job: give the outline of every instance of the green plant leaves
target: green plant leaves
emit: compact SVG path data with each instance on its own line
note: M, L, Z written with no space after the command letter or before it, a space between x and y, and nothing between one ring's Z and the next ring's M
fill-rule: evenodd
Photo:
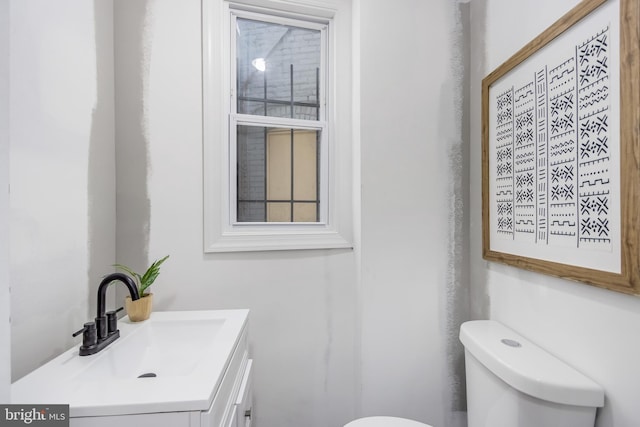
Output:
M169 258L169 254L163 258L159 260L154 261L142 277L140 281L140 294L143 295L145 290L150 286L151 286L160 273L160 266L165 260Z
M130 268L124 265L120 264L114 264L113 266L124 271L136 279L140 296L144 295L146 289L152 285L158 276L160 272L160 267L169 257L169 255L153 262L151 265L142 276L134 271Z
M140 288L141 278L141 276L137 273L132 270L128 267L120 264L114 264L113 266L124 271L130 275L130 276L134 277L138 286L138 288Z

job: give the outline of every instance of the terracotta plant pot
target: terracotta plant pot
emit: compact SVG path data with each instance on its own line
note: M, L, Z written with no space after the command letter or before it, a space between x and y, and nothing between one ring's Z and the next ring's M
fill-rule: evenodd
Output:
M125 303L126 311L129 317L130 321L135 322L143 321L148 319L152 311L153 296L152 292L144 295L139 299L135 301L132 301L130 296L126 296Z

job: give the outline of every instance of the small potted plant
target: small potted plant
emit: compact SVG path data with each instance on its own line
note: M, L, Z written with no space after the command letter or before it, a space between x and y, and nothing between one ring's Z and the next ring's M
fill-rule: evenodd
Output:
M140 298L140 300L132 301L130 296L126 296L125 301L126 310L130 320L134 322L142 321L148 319L151 313L152 309L153 294L146 291L154 282L160 272L160 266L169 258L169 254L165 257L153 262L143 275L137 273L127 266L120 264L114 264L114 266L132 276L136 282Z

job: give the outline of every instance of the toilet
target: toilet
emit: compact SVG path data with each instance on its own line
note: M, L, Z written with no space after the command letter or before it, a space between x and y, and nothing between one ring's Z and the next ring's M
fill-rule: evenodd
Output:
M460 340L465 348L468 427L594 427L597 408L604 406L604 392L602 387L570 366L507 327L495 321L480 320L463 323L460 330Z
M465 358L467 397L467 418L469 427L594 427L596 410L604 405L604 392L602 387L573 368L499 322L487 320L465 322L460 328L460 340L465 348ZM348 423L343 427L431 427L426 424L401 418L379 416L363 418Z
M362 418L361 418L348 423L343 427L432 427L426 424L402 418L379 416Z

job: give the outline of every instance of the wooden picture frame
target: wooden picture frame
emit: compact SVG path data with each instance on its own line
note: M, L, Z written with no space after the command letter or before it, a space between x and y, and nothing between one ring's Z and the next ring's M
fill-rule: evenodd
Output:
M484 259L630 294L640 294L640 83L640 0L584 0L486 77L482 83L482 177L483 255Z

